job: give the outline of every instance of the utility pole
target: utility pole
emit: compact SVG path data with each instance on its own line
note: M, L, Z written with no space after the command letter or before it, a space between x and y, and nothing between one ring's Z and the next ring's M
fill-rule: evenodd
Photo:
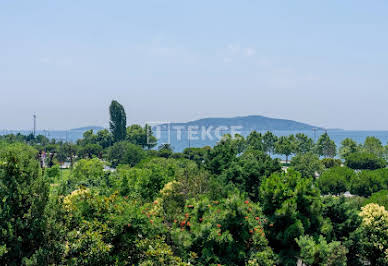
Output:
M36 135L36 117L37 119L36 114L34 114L33 117L33 132L34 138Z

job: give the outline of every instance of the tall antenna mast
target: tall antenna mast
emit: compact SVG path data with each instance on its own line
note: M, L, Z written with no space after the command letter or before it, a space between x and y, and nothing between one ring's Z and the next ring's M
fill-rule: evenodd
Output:
M36 114L34 114L33 117L33 135L36 136Z

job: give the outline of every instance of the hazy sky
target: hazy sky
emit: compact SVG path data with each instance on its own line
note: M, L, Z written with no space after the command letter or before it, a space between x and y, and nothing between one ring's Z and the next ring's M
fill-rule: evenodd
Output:
M348 129L388 129L388 0L279 1L174 0L100 1L93 0L33 1L0 1L0 128L17 129L31 129L33 112L38 114L38 128L61 129L92 125L107 125L109 102L115 98L125 106L129 123L142 123L152 121L186 121L204 117L228 117L254 114L295 120L329 128L338 127Z

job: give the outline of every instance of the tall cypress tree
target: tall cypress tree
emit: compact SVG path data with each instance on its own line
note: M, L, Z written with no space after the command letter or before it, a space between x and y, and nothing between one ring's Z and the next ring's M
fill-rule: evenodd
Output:
M121 104L114 100L113 100L110 106L110 129L112 133L114 141L114 142L118 142L126 139L126 114L124 108Z

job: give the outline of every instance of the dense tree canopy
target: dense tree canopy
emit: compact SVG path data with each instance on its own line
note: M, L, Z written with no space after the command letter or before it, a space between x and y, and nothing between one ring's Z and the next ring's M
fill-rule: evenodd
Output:
M39 249L44 242L45 221L46 222L44 213L49 191L48 183L42 177L39 163L36 159L37 151L23 144L15 144L1 150L0 153L0 248L0 263L3 265L21 265L30 259Z
M114 142L117 142L125 140L126 136L126 114L124 108L121 104L116 101L112 101L112 102L109 109L110 113L110 124L109 122L111 132L112 132Z
M269 222L267 226L269 232L268 237L271 247L280 254L283 265L291 265L295 263L296 255L299 248L295 239L304 235L315 235L319 234L323 222L322 211L322 203L318 189L314 187L312 179L304 178L297 172L291 170L286 173L278 174L274 174L265 180L261 186L260 191L261 202L263 207L263 212L268 218Z
M353 170L346 167L334 167L322 173L322 175L318 178L317 182L320 189L323 194L338 194L343 193L347 191L352 181L356 176L356 174Z
M280 137L275 144L275 152L278 154L286 156L286 163L288 163L288 159L290 155L295 153L296 152L296 148L295 139L292 135L288 137L282 136Z
M334 141L330 139L330 138L327 132L323 134L322 134L318 140L316 146L316 150L318 155L326 157L332 157L332 158L336 156L336 145Z
M373 154L364 152L354 152L356 153L349 154L346 158L345 164L350 168L358 170L363 169L365 169L372 170L386 167L387 163L387 161Z
M336 157L335 143L324 133L316 144L305 134L277 137L272 132L262 133L253 131L247 137L226 135L213 147L191 147L177 153L169 143L158 143L149 126L133 125L126 127L124 108L116 102L112 102L110 130L86 131L81 139L74 143L32 135L12 135L0 136L0 265L295 265L298 260L306 265L387 265L388 240L387 201L388 176L386 147L377 139L369 136L362 145L345 138L339 151L340 159ZM286 156L287 164L280 164L279 155Z

